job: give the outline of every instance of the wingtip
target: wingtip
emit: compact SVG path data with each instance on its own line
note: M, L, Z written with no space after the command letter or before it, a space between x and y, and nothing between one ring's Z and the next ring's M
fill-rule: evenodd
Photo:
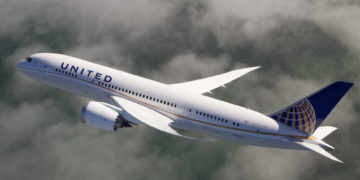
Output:
M261 66L254 66L252 67L245 68L251 70L249 71L255 70L261 68Z
M262 67L260 66L254 66L253 68L257 69Z
M340 163L344 164L345 163L341 160L335 157L333 157L335 158L331 160L338 162L339 163Z
M246 71L246 73L253 71L257 69L261 68L261 66L256 66L252 67L245 68L234 70L235 71L241 71L239 72L243 71Z
M233 70L234 71L242 71L247 70L247 72L248 72L261 68L261 66L255 66L251 67L244 68Z

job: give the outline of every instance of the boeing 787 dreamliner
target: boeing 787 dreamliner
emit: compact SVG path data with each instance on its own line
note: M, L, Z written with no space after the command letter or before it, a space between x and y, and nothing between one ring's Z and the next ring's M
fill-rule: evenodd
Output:
M321 140L338 128L320 125L353 84L346 82L335 82L319 90L272 114L263 114L252 110L203 95L203 94L228 83L260 67L253 67L235 70L203 79L173 84L166 84L73 57L59 54L47 53L39 53L27 57L17 64L17 69L34 79L58 88L87 97L94 100L84 105L81 112L81 120L88 125L110 131L114 131L124 127L131 127L135 125L144 124L166 133L190 139L199 139L179 134L175 129L181 129L198 132L237 143L261 146L292 149L311 150L335 161L342 162L327 151L335 150L333 147Z

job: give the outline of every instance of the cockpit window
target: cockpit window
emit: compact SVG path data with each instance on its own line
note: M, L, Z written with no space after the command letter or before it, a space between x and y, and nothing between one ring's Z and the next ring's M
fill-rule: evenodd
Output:
M25 58L29 63L32 62L32 58L30 57L27 57Z

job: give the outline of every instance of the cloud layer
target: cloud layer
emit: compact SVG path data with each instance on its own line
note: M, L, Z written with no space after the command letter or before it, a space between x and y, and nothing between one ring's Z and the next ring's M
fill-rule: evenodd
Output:
M359 89L356 84L323 124L340 127L338 131L325 140L337 148L334 154L346 162L341 166L310 152L294 151L254 147L235 144L219 140L215 143L194 142L170 136L144 126L121 130L115 133L110 133L86 126L79 121L81 105L88 100L38 83L15 71L15 65L22 57L39 52L53 52L71 55L164 82L173 83L204 77L239 68L259 65L263 67L222 88L217 89L211 96L266 113L273 112L334 81L341 80L358 83L360 75L360 34L359 30L360 2L352 0L325 0L319 1L305 0L276 0L272 1L260 0L190 1L142 0L138 1L112 0L99 1L91 0L14 0L10 1L0 0L0 81L2 85L0 89L0 175L3 179L172 179L316 179L356 179L360 173L358 136L360 102Z

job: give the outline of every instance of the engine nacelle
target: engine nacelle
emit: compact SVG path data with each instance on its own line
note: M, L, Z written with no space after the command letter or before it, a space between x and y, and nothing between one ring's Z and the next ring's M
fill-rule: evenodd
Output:
M104 103L103 103L92 101L89 102L83 106L81 113L81 118L82 122L94 127L110 131L116 131L120 126L120 128L125 127L131 127L131 125L121 116L122 110L116 107L110 107L112 106Z

